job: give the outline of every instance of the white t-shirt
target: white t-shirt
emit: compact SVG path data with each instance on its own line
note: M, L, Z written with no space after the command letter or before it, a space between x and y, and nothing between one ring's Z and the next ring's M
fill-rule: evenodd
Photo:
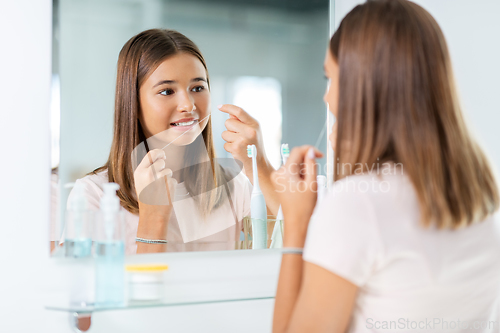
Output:
M170 218L167 233L167 252L223 250L235 249L235 242L239 240L243 217L250 214L250 202L252 185L244 173L240 172L237 176L230 180L227 185L234 186L231 195L233 206L232 208L228 200L221 207L214 210L213 219L202 221L193 215L192 198L183 199L188 193L183 182L176 186L174 208ZM99 211L100 199L103 194L103 184L108 183L108 174L107 170L94 175L89 175L76 181L84 186L86 196L88 200L89 210ZM121 207L125 217L125 246L126 254L135 254L137 249L136 239L139 220L139 215L133 214ZM188 226L179 222L176 213L181 214L182 221L190 222ZM73 190L68 197L68 203L72 200ZM233 207L236 215L232 213Z
M499 332L500 260L500 217L498 212L482 222L460 230L452 231L440 231L433 227L426 229L419 224L420 211L416 193L408 177L391 167L383 169L392 173L379 177L367 174L351 176L336 182L324 200L317 205L309 226L304 252L304 260L316 264L360 287L348 332L463 332L466 324L469 332Z

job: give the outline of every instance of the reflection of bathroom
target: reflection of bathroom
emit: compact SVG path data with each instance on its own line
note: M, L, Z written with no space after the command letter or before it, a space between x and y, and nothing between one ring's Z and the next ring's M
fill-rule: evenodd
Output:
M23 0L6 2L0 12L5 52L0 53L3 68L0 90L4 119L0 123L0 134L5 144L1 170L2 246L0 261L4 269L0 279L1 311L0 332L286 332L274 326L283 312L283 303L298 304L307 297L284 290L284 282L304 283L303 266L312 264L302 257L305 244L283 246L285 223L280 204L252 210L251 201L256 202L265 194L252 192L255 182L224 148L227 114L219 109L220 104L234 104L259 121L266 155L275 170L288 158L283 156L284 146L312 145L325 154L318 162L318 176L327 176L332 190L332 150L328 143L333 121L323 98L331 78L324 79L325 49L343 17L362 1L349 0L311 1L285 0L262 1L200 0ZM127 40L149 28L172 28L188 36L205 56L210 80L210 102L214 147L221 166L233 171L220 187L225 191L223 208L210 219L200 215L191 221L198 206L177 197L190 195L188 189L171 197L168 177L183 177L182 168L159 180L162 199L183 210L176 218L186 244L167 243L167 239L139 237L147 251L126 252L126 234L132 233L125 227L116 185L109 184L92 211L74 183L107 161L112 143L118 54ZM444 2L417 0L438 22L446 36L464 109L465 119L499 175L498 122L499 46L491 43L500 33L500 23L494 16L500 14L500 4L490 0ZM460 321L483 306L485 315L493 311L485 305L499 289L496 282L476 284L476 280L495 275L495 254L487 251L475 255L474 249L463 253L471 265L482 262L486 270L461 274L439 260L443 243L432 243L421 252L429 254L429 266L382 286L388 290L422 274L426 282L444 279L470 278L457 293L448 294L446 311L456 309ZM369 331L401 309L427 311L411 301L384 313L382 306L371 309L382 318L364 318L354 309L369 306L358 298L339 305L339 312L356 305L347 317L350 324L337 332ZM211 235L210 222L230 216L231 244L187 244ZM324 285L317 294L330 296L313 302L322 306L307 314L311 318L354 289L342 287L335 291ZM358 253L347 246L368 234L368 226L334 252L347 266L362 261L349 259L372 244L368 238ZM493 231L478 240L478 236L466 238L449 246L499 244ZM136 147L136 162L147 161L146 145L155 141L153 135ZM475 303L460 304L454 297L469 287ZM368 285L357 281L358 295L379 298L383 292L371 294ZM233 179L247 182L245 195L234 193ZM371 218L370 210L358 205L350 211ZM157 183L157 179L143 187L155 194ZM212 172L213 164L199 164L201 172ZM323 236L321 245L341 244ZM318 204L328 193L317 191ZM489 324L500 325L497 317L491 316ZM246 157L256 153L253 146L248 148ZM286 264L298 270L282 271ZM411 243L394 241L403 247ZM303 157L310 160L311 149ZM427 300L437 296L430 291ZM307 333L321 330L301 329ZM337 316L329 312L324 318Z
M287 143L290 147L305 143L312 144L324 152L326 147L326 111L321 99L324 82L321 78L321 69L306 60L312 58L321 61L324 53L324 38L328 32L327 1L307 4L294 4L282 2L266 7L250 1L236 4L229 2L218 3L162 1L139 1L133 4L122 2L91 2L59 1L58 5L54 43L55 52L53 72L53 94L57 97L52 100L54 113L53 166L57 166L58 182L53 201L60 204L54 211L51 232L52 248L64 238L65 211L70 205L67 200L71 187L66 186L102 165L108 156L112 138L113 112L117 52L126 39L140 31L158 25L181 31L197 44L207 61L210 77L212 130L217 158L233 158L224 148L224 141L220 134L225 130L224 122L229 116L218 111L216 106L221 103L234 104L243 108L260 123L266 155L275 170L282 164L281 143ZM325 159L317 161L322 165L320 172L325 173ZM228 248L245 248L245 244L237 244ZM130 16L141 8L141 16ZM245 238L242 228L240 239L251 239L251 235ZM275 235L278 228L269 224ZM57 121L62 129L57 133ZM99 53L99 57L88 57Z
M208 64L212 94L212 113L216 124L214 136L218 156L226 157L221 137L224 114L217 113L216 106L222 102L239 104L260 121L270 117L271 122L262 122L267 152L275 168L280 165L279 147L282 141L292 146L307 143L315 145L319 134L317 130L325 121L324 105L321 99L324 81L319 79L322 69L305 60L311 57L320 63L324 56L324 36L328 35L328 13L323 1L308 5L302 5L299 12L289 9L287 4L274 8L260 7L251 1L234 4L229 1L210 3L194 1L139 1L135 3L104 1L94 1L82 3L77 1L60 1L58 41L60 58L58 68L62 83L61 110L61 163L66 169L65 174L61 174L61 183L70 182L81 177L107 160L111 138L117 53L126 40L142 30L159 26L179 30L195 42L202 52ZM324 150L327 142L322 139L318 149ZM90 54L98 54L100 58L88 58ZM250 98L254 93L259 93L260 98Z

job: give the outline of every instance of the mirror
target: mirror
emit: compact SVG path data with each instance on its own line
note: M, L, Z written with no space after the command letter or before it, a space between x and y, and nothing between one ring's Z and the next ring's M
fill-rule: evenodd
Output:
M134 35L151 28L174 29L185 35L197 45L206 60L210 81L211 122L214 148L221 165L231 163L232 156L224 148L224 141L221 136L228 115L216 109L218 104L236 104L260 122L266 154L275 169L281 165L280 145L287 142L290 148L308 143L325 152L327 146L326 121L327 113L322 97L326 86L322 65L329 35L329 1L274 0L265 2L254 0L231 1L171 0L54 0L53 74L52 95L52 164L53 168L51 246L57 249L68 230L66 209L70 188L63 186L84 177L107 162L113 137L114 109L118 54L126 42ZM201 222L195 227L189 226L191 234L175 245L169 245L167 251L192 251L249 248L239 241L245 239L243 227L231 220L232 230L226 226L217 228L231 235L208 244L193 246L187 243L212 235L213 231L200 231L203 226ZM235 187L232 201L245 197L241 192L249 189ZM130 227L125 230L126 237L134 239L136 229ZM325 158L318 170L320 174L325 174ZM240 209L235 220L242 219L245 209ZM233 206L226 214L235 215ZM232 207L229 198L224 207ZM133 248L127 254L135 253Z

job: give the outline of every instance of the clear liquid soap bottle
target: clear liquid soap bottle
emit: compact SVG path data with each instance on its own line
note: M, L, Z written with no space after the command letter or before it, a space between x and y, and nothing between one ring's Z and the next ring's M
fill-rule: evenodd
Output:
M95 232L96 242L95 247L96 279L96 307L118 307L124 305L125 278L124 263L125 255L124 232L124 221L123 214L120 210L120 201L115 192L119 189L119 185L114 183L104 184L104 194L100 202L100 211L96 219Z

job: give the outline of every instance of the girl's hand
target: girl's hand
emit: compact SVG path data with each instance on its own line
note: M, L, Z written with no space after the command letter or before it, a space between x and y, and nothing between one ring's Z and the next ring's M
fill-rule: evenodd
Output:
M172 200L175 195L175 189L177 182L172 176L172 170L165 168L165 162L166 156L164 151L160 149L155 149L148 152L134 172L134 180L139 206L139 223L136 236L148 239L166 239L167 236L168 224L173 208ZM140 244L141 248L138 247L138 252L144 252L145 244ZM155 246L155 249L161 251L162 247Z
M150 205L169 205L171 201L170 195L173 199L173 195L175 190L176 180L172 176L172 171L166 167L165 160L167 159L164 151L160 149L155 149L148 152L134 172L134 183L138 200L139 202ZM167 182L169 186L167 187Z
M271 181L271 173L275 171L268 160L264 148L264 144L259 123L244 110L234 105L227 104L217 107L223 112L227 113L231 116L225 123L227 130L222 133L222 137L226 142L224 145L224 149L232 154L233 158L243 163L244 172L253 184L253 176L252 159L247 156L247 145L255 145L257 149L257 164L259 180L259 184L265 197L267 207L269 214L277 214L279 206L279 202L273 185Z
M323 156L322 153L311 146L302 146L293 149L285 165L272 174L272 179L280 200L285 221L285 227L284 246L291 247L303 247L309 221L317 201L317 173L315 159Z
M274 171L266 157L262 135L259 123L241 108L230 104L219 105L219 110L229 114L230 118L225 121L225 125L227 130L222 133L222 138L227 142L223 145L225 150L232 154L233 158L242 162L247 176L252 181L252 161L247 155L247 145L255 145L257 149L257 161L259 172L269 172Z

